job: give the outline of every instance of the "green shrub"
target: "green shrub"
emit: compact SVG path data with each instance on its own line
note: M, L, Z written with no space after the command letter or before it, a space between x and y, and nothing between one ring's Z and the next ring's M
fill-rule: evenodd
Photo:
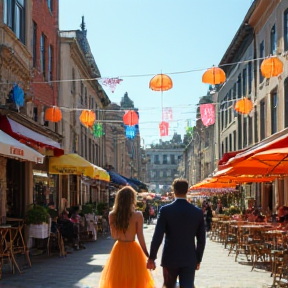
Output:
M103 212L106 206L106 203L101 203L101 202L97 204L96 213L98 215L103 215Z
M34 204L31 205L33 205L27 212L25 218L25 222L28 224L42 224L43 222L48 223L49 221L49 214L46 208L42 206Z

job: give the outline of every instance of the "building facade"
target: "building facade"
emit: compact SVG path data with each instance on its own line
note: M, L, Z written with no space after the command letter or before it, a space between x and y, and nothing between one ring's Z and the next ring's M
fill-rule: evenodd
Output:
M43 117L43 101L50 105L57 97L57 87L48 87L38 75L35 63L39 60L41 54L40 46L36 44L40 39L35 29L35 23L40 20L35 14L36 8L46 20L45 25L39 23L39 29L47 34L55 47L54 53L57 54L58 22L58 1L54 0L56 11L52 16L46 1L18 0L13 1L3 0L0 4L0 24L1 34L0 59L1 63L0 79L1 83L8 83L0 87L0 101L1 105L0 114L0 129L9 135L45 155L52 155L64 153L61 147L62 136L55 132L55 128L44 125ZM54 197L56 187L49 188L49 183L56 183L48 178L48 164L47 159L42 163L27 161L22 162L16 157L7 157L3 155L1 161L1 183L3 193L1 201L3 209L0 213L15 217L23 217L30 204L38 202L44 203ZM46 176L37 185L34 175ZM42 91L39 87L45 87L51 90L51 94ZM49 49L41 52L48 59ZM33 89L35 82L40 82L36 92ZM15 92L19 96L20 102L15 100ZM57 73L55 64L52 72ZM38 106L40 97L41 101L40 110Z
M90 48L87 38L87 31L85 27L84 17L82 17L81 30L64 31L60 31L60 79L69 79L72 81L61 81L59 84L59 91L58 102L60 107L69 107L62 112L62 119L59 123L59 132L64 136L63 145L66 154L75 153L81 156L93 164L99 166L104 166L106 143L105 137L96 137L93 133L93 129L85 126L79 119L83 110L93 110L99 122L97 124L102 125L103 116L104 114L103 110L109 105L110 101L102 87L96 79L102 77L100 73ZM71 205L84 204L90 200L88 195L95 195L96 199L106 202L108 202L108 185L87 179L74 175L60 175L61 195L58 197L67 199ZM95 79L92 81L85 81L85 79Z
M146 153L148 160L147 167L146 182L149 186L150 190L162 193L167 192L171 190L171 185L174 179L179 176L178 171L178 166L181 161L183 154L184 148L185 148L183 144L175 144L167 142L160 142L160 144L153 145L149 148L146 149Z

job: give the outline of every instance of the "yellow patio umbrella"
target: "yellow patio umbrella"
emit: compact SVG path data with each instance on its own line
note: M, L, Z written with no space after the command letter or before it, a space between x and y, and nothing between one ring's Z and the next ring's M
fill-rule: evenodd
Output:
M110 182L110 176L108 172L104 169L101 167L97 166L93 164L91 165L93 165L95 169L95 173L96 173L94 177L93 178L98 180L107 181L105 182Z
M93 179L96 174L97 170L91 163L79 155L77 154L66 154L59 157L50 157L49 160L49 173L52 174L67 174L82 175L87 176Z

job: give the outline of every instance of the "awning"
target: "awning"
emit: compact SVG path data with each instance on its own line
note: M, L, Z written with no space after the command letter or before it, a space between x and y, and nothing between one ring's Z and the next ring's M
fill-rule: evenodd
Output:
M108 182L110 182L110 176L108 172L104 169L101 167L97 166L93 164L92 164L95 168L95 173L96 173L94 177L94 179L100 180Z
M136 185L138 188L138 189L142 190L141 189L148 191L148 188L146 184L136 179L130 178L125 177L121 175L122 179L123 178L129 183Z
M82 175L87 176L93 179L95 176L97 171L96 170L95 165L92 164L88 161L79 155L77 154L67 154L57 157L50 157L49 160L49 173L52 174L67 174Z
M219 167L221 169L232 167L235 167L235 163L237 163L249 158L257 153L271 149L275 149L288 147L288 128L285 128L285 129L268 137L264 140L250 148L230 159L226 164Z
M29 145L31 143L40 147L44 147L48 149L54 150L56 155L59 156L64 154L64 150L62 148L61 150L61 145L57 142L22 125L6 116L0 116L0 129L14 138Z
M258 175L268 177L274 177L274 178L288 175L288 147L284 147L286 148L271 149L260 152L255 154L248 158L241 161L236 162L232 163L230 168L225 170L225 176L226 175L234 176L238 176L240 175L244 176L249 175L253 175L254 177ZM219 171L214 175L223 176L224 174Z
M108 172L110 176L110 181L118 185L126 186L129 183L126 180L117 173L116 172L108 171Z
M221 159L219 160L218 165L218 170L222 170L223 168L221 167L225 167L225 165L230 159L234 157L238 154L243 152L247 150L248 149L243 149L241 150L235 151L224 153Z
M39 163L43 163L44 156L33 149L21 143L10 136L1 130L0 131L0 154L15 158L29 161Z

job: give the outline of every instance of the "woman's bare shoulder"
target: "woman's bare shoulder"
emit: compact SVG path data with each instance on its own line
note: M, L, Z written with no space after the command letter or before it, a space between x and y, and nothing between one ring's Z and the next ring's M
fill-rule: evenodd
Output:
M134 217L138 219L142 217L143 219L143 215L141 211L134 211L133 213Z

